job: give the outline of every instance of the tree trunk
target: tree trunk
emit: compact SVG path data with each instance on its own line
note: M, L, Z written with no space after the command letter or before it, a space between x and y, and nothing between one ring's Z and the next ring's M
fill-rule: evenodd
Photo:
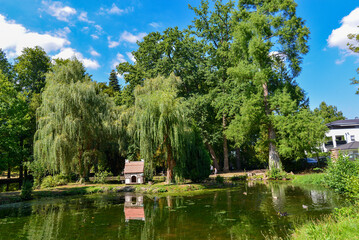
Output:
M11 178L11 168L9 163L8 166L7 177L8 179Z
M19 178L22 179L23 177L23 164L21 163L19 167Z
M220 171L220 168L218 159L212 146L212 145L207 142L205 142L206 145L210 153L211 159L212 157L214 167L219 171Z
M224 154L223 152L224 158L224 165L223 172L229 172L229 168L228 155L228 146L227 139L224 133L223 134L223 146ZM226 121L226 117L224 114L222 120L223 132L226 128L226 124L227 125Z
M280 158L278 152L276 151L276 147L274 142L275 140L275 132L272 126L270 126L268 130L269 132L269 168L270 170L275 169L282 169Z
M275 169L282 169L280 158L275 145L275 140L276 136L275 135L275 131L273 126L269 121L268 127L268 131L269 149L269 159L268 161L270 170ZM265 109L265 114L266 112L267 117L269 117L271 113L268 102L268 93L269 95L267 83L265 83L261 86L263 86L263 93Z
M11 170L9 162L8 165L7 178L10 179L11 177ZM9 183L7 183L6 191L9 191Z
M166 183L168 184L172 183L173 179L173 168L175 167L175 163L173 158L172 151L171 143L169 142L167 137L166 136L166 140L167 156L167 176Z
M19 180L20 178L19 184L19 188L21 188L23 180L23 164L21 163L19 167Z
M238 147L236 150L236 166L239 171L241 168L241 159L240 150Z

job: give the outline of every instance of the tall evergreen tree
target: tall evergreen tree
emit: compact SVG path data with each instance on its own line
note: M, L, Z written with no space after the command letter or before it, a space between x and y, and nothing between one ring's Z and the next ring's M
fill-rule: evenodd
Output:
M120 86L118 80L117 75L115 70L112 70L109 77L109 85L115 92L119 92L120 90Z

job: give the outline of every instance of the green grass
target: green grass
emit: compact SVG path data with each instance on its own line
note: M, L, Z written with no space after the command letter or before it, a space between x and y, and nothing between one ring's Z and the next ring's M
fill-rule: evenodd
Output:
M315 239L322 240L338 240L359 239L359 215L358 204L349 207L343 208L339 210L336 214L329 215L318 221L312 221L300 226L296 228L294 232L291 236L292 239L299 240Z
M295 175L293 180L292 181L293 183L304 184L311 184L320 185L324 184L324 178L325 174L323 173L315 173L313 174L299 175Z

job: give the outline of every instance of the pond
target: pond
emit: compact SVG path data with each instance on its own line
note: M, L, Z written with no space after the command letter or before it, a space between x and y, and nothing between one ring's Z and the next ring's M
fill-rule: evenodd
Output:
M177 197L156 197L132 193L120 194L99 194L87 196L42 199L21 203L4 205L0 206L0 239L115 239L184 239L263 239L267 237L284 237L288 235L295 225L313 219L317 219L324 215L332 212L334 208L342 206L344 202L342 198L330 190L317 186L306 187L283 183L272 183L266 184L249 182L235 188L221 190L198 195Z

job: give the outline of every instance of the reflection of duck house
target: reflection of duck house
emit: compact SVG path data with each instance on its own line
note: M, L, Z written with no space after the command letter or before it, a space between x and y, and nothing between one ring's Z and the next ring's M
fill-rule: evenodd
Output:
M143 196L136 196L138 197L131 195L126 195L125 198L124 213L125 211L125 219L126 221L133 220L140 220L144 221L145 219L144 207L143 202Z
M124 171L125 179L125 184L140 184L144 183L144 162L143 160L139 161L132 161L126 160L125 165Z

